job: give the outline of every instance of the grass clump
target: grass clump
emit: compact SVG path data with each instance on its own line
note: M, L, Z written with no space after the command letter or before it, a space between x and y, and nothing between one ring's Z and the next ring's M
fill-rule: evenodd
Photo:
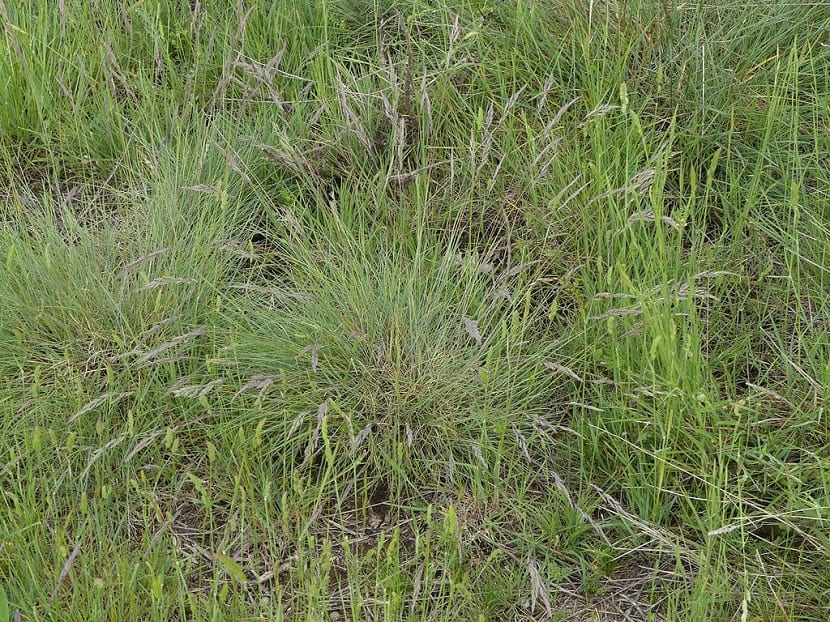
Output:
M828 616L828 449L824 399L830 382L828 321L827 10L824 6L634 3L351 2L192 4L62 2L58 8L32 0L1 5L0 92L0 251L0 609L16 620L462 619L817 620Z

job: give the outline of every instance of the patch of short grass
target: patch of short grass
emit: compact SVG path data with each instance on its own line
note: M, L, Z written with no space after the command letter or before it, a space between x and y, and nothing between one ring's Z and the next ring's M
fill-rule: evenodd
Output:
M828 447L824 400L830 381L828 319L828 9L822 5L643 2L619 3L323 1L165 6L156 2L30 2L1 4L0 97L0 261L0 588L14 620L290 620L689 619L812 620L828 616Z

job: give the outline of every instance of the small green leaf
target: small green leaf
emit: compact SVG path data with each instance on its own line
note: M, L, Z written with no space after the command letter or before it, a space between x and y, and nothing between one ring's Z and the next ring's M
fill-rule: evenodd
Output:
M5 592L1 586L0 589L0 622L10 622L10 616L8 600Z
M243 583L247 581L247 578L242 565L225 555L217 554L216 558L233 578Z

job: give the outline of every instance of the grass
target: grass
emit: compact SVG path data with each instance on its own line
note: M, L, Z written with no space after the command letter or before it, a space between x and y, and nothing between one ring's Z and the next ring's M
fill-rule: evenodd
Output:
M185 3L0 1L0 193L0 618L12 620L669 620L814 621L830 617L830 439L824 403L830 383L830 168L830 4L641 1L620 3L466 0Z

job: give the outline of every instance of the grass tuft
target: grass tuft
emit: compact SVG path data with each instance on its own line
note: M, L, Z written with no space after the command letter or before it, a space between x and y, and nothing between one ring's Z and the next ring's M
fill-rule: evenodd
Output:
M820 3L545 2L346 0L180 4L22 0L0 3L0 484L0 620L722 620L814 621L830 616L828 430L824 401L830 381L828 140L830 8Z

